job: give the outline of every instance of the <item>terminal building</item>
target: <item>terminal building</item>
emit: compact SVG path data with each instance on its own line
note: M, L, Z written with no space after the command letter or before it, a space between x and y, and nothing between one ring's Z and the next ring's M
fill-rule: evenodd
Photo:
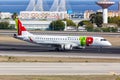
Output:
M48 11L21 11L20 14L20 18L23 19L41 19L54 20L60 19L69 18L69 14L68 16L67 11L60 12L56 11L52 12Z
M48 30L49 28L49 26L52 21L60 19L69 18L69 14L67 14L66 5L66 1L64 0L54 0L52 5L49 11L45 11L43 7L43 0L30 0L28 5L25 11L21 11L19 16L20 20L21 18L24 25L25 25L27 29L33 29Z
M21 20L22 24L28 29L26 30L49 30L49 24L52 22L50 21L45 21L31 20ZM13 25L15 25L15 21L11 20L10 19L10 24Z
M120 11L110 11L112 10L108 11L108 17L116 17L120 16ZM97 13L95 11L91 10L86 10L84 13L84 19L89 19L91 14ZM102 10L98 10L97 12L102 12Z
M0 12L0 19L2 19L9 18L7 19L11 18L12 14L13 13L5 12Z
M59 19L69 18L69 15L67 14L66 5L66 1L64 0L54 0L54 1L49 11L45 11L43 7L43 0L30 0L30 1L25 11L21 11L20 14L20 18L23 19L53 19L51 20L56 19L54 20Z

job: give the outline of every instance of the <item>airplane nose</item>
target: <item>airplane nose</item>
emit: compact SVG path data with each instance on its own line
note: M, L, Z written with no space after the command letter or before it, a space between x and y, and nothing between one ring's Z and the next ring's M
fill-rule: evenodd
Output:
M112 46L112 45L109 41L107 44L108 46Z

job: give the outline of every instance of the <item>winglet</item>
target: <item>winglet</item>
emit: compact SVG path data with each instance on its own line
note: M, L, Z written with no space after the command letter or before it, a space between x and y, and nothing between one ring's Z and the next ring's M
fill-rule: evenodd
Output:
M22 35L22 31L26 31L26 29L22 24L20 20L16 18L15 20L16 24L16 27L18 35Z

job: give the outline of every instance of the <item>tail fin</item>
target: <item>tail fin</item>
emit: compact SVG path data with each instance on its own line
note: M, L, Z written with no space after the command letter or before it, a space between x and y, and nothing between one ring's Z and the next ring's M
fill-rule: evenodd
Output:
M23 30L24 31L27 31L25 27L24 27L19 19L15 19L17 30L18 35L22 35Z

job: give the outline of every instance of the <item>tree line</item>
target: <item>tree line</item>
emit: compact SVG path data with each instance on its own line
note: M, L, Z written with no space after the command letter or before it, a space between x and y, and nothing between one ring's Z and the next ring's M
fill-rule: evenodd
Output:
M0 29L15 29L15 25L10 24L9 21L1 21L0 24ZM10 17L14 20L15 20L15 18L19 15L16 13L12 13L14 14Z
M0 29L15 29L14 25L9 24L9 22L7 21L1 21L0 24Z
M108 23L110 24L114 24L112 25L116 24L118 26L116 27L103 27L103 19L102 14L103 16L102 12L96 12L98 13L94 13L90 15L90 20L85 20L78 23L79 26L81 26L85 25L86 30L92 32L117 32L117 31L120 26L120 17L108 17ZM93 26L96 25L96 27Z

